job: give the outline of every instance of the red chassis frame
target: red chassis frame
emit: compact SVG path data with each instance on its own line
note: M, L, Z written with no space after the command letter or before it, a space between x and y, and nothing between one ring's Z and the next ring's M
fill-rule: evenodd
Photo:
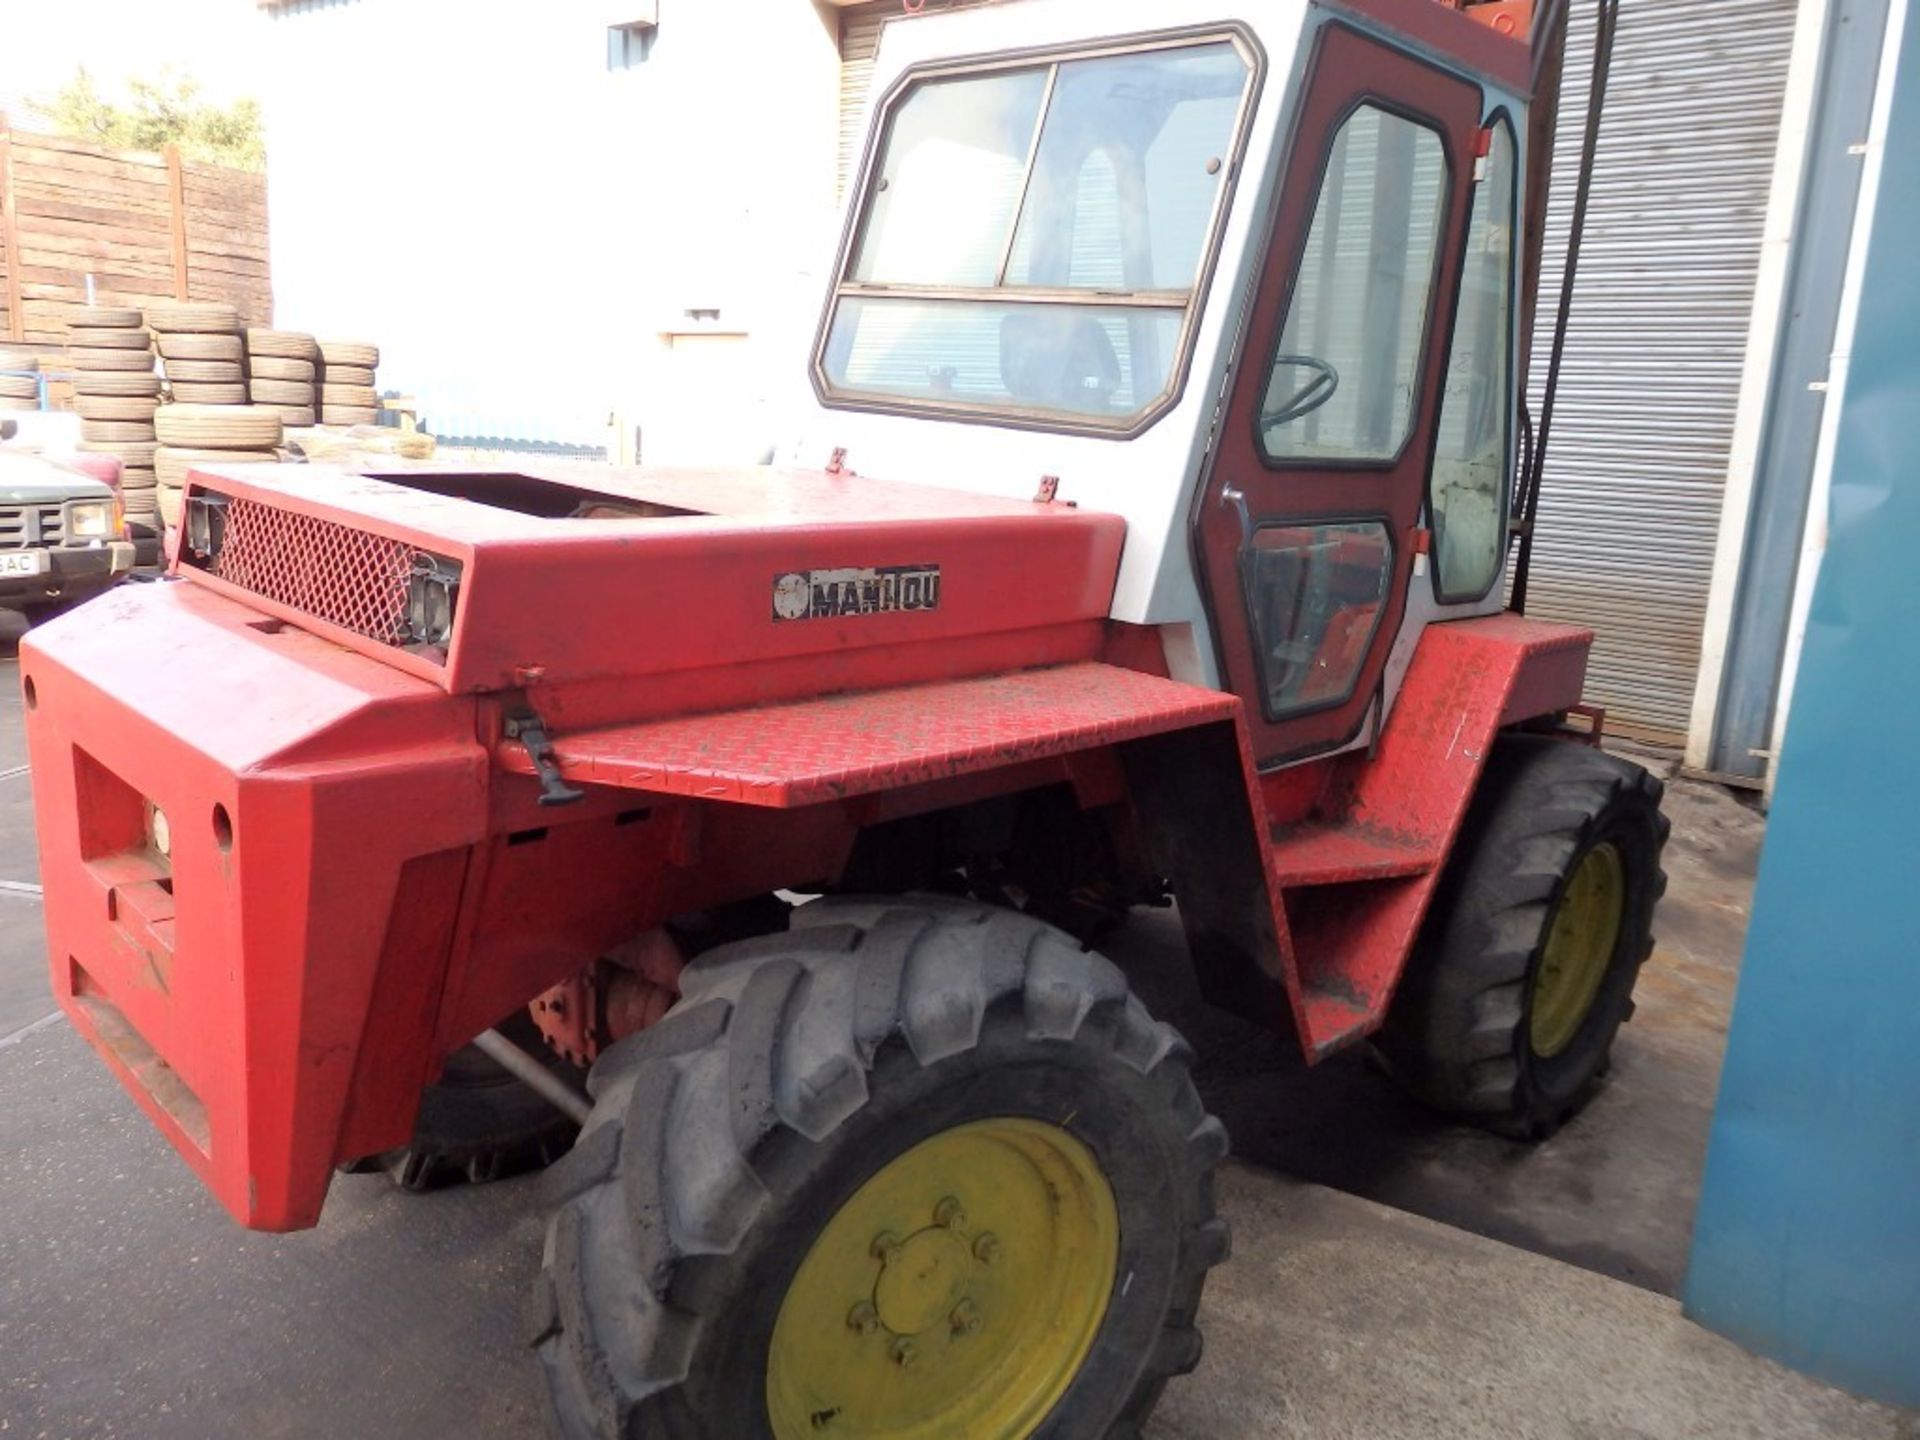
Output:
M1122 539L1117 517L825 473L533 471L532 486L577 486L642 512L637 518L567 520L467 503L459 494L491 481L428 468L383 480L299 466L196 472L189 487L449 556L463 567L456 624L445 656L414 654L313 616L290 580L252 593L175 555L176 582L122 589L30 635L21 652L54 990L68 1015L239 1222L276 1231L315 1223L335 1163L405 1142L422 1088L454 1048L650 925L729 900L834 881L863 826L993 795L1066 782L1086 806L1126 801L1177 896L1210 994L1259 1007L1315 1059L1377 1026L1495 731L1578 704L1589 633L1505 616L1429 628L1376 748L1258 776L1237 697L1166 680L1155 634L1106 620ZM780 575L864 566L940 567L939 607L782 621L770 601ZM552 731L560 772L588 792L578 803L549 809L504 716L530 707ZM154 808L167 816L167 854L151 836Z

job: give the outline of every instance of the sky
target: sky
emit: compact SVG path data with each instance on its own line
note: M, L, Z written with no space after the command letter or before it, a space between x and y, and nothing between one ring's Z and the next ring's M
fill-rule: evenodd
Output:
M206 98L219 103L258 93L262 87L254 49L266 22L252 0L0 0L0 104L16 127L30 129L34 118L24 112L23 101L53 93L84 64L109 96L120 91L129 76L150 76L167 66L197 79Z

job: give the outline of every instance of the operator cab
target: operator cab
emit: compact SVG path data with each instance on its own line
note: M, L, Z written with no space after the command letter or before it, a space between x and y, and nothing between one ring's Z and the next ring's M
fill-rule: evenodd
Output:
M1528 47L1434 0L1298 0L1224 7L1216 21L1167 29L1161 7L1132 1L1034 0L889 24L882 38L873 121L812 355L813 406L785 461L817 466L836 450L861 475L1030 498L1055 476L1060 500L1124 515L1129 532L1110 613L1115 620L1158 626L1172 675L1241 694L1263 764L1364 744L1383 721L1425 623L1499 610L1519 402L1515 382Z

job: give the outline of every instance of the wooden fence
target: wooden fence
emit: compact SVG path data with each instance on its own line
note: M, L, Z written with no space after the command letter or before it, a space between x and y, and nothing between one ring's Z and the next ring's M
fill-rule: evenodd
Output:
M269 325L272 319L265 175L183 160L173 146L159 154L108 149L70 138L13 131L0 113L0 339L27 343L57 362L68 320L87 303L87 276L92 275L96 304L139 305L170 298L233 303L247 323Z

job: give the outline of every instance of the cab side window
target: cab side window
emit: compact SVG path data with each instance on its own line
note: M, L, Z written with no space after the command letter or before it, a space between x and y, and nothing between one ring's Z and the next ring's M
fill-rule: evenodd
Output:
M1511 381L1513 259L1518 220L1515 144L1511 127L1503 120L1492 129L1484 173L1475 190L1429 493L1437 594L1444 601L1470 601L1484 596L1496 581L1502 561L1513 404Z

